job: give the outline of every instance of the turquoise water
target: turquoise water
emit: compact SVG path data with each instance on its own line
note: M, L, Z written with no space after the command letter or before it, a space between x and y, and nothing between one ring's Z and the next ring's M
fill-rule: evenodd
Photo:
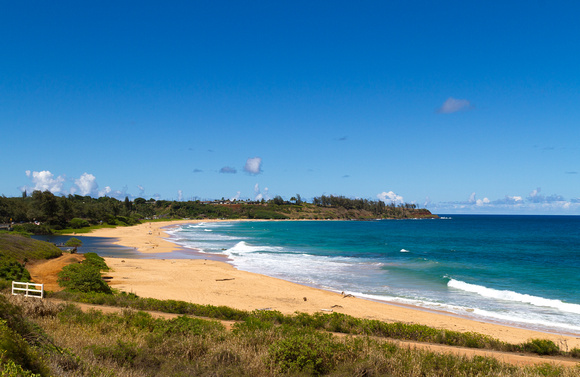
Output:
M186 225L170 230L173 241L185 247L207 253L227 256L237 268L334 291L350 293L358 297L396 302L451 312L466 317L543 330L580 334L580 217L556 216L487 216L451 215L438 220L324 221L283 221L206 223Z

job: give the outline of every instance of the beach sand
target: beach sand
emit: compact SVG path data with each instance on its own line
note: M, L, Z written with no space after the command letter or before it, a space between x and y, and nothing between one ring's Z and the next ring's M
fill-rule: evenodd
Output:
M442 329L480 333L511 343L520 343L536 338L552 340L563 349L580 348L580 338L564 335L547 333L461 318L450 314L427 311L422 309L372 301L354 297L344 297L340 294L297 284L263 275L237 270L228 263L209 259L145 259L105 258L107 265L113 270L106 274L111 277L110 283L114 288L143 297L180 300L201 304L221 305L245 310L266 309L277 310L286 314L297 312L338 312L362 318L420 324ZM86 236L114 237L116 244L132 247L144 253L166 253L178 249L177 245L163 239L166 235L161 228L195 221L145 223L132 227L97 230Z

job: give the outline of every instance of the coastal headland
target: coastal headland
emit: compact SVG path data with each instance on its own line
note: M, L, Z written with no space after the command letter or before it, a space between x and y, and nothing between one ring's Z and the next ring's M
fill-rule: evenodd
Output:
M168 234L164 232L164 228L181 224L201 222L201 220L180 220L161 222L149 222L130 227L105 228L96 230L85 236L111 237L113 243L134 248L141 253L156 254L154 259L105 258L107 265L112 269L108 273L110 286L125 292L131 292L143 297L180 300L207 305L225 306L246 310L276 310L286 314L298 312L312 313L317 312L338 312L361 318L375 319L383 321L413 323L462 332L475 332L487 335L503 341L515 344L538 338L552 340L563 349L580 348L580 338L566 334L545 333L533 330L468 319L442 312L427 311L419 308L384 302L377 302L301 285L259 274L241 271L224 261L214 259L164 259L163 254L178 250L179 246L167 240Z

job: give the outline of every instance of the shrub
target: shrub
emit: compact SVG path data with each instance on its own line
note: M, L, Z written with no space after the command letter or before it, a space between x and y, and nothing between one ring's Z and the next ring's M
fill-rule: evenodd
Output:
M559 355L561 352L559 348L553 341L545 339L532 339L532 340L522 345L523 350L529 352L535 353L541 355Z
M85 264L72 264L66 266L59 272L57 281L59 285L67 289L73 290L77 290L81 292L89 292L112 293L111 289L104 280L103 280L99 269L93 266Z
M108 271L109 269L107 265L106 264L104 259L93 252L89 252L84 254L85 260L81 263L84 265L91 266L96 268L100 271Z
M73 238L75 237L71 238L65 242L65 246L70 247L77 247L82 246L82 241L77 238Z
M310 331L289 334L281 340L272 345L269 350L269 357L272 363L278 366L279 371L283 373L290 373L305 372L309 374L318 375L325 374L332 370L334 366L334 362L340 358L339 354L344 352L344 345L333 340L332 335L328 334Z
M31 279L29 272L25 269L23 265L16 260L12 258L4 256L0 254L0 280L13 281L23 281L27 282Z

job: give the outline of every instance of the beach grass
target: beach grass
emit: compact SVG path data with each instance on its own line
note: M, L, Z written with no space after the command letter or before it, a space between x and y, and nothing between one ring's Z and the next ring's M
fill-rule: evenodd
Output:
M229 331L218 321L181 316L171 319L153 318L149 313L127 309L115 314L106 314L96 310L83 311L73 304L53 304L39 300L0 297L3 313L10 312L11 323L24 334L20 339L37 339L36 342L18 345L1 343L0 355L5 355L0 366L0 371L9 367L33 368L38 375L81 376L317 376L558 376L566 377L577 375L577 368L565 368L547 364L522 367L507 364L490 357L469 357L437 353L400 346L389 340L366 336L339 336L304 325L305 317L293 323L275 324L281 317L276 313L263 313L259 316L248 313L247 319L235 325L233 331ZM5 356L16 347L30 347L29 352L34 352L41 365L32 366L13 356ZM14 335L16 331L7 326Z
M320 331L392 339L423 342L453 346L509 352L524 352L542 355L560 355L574 357L580 357L578 350L569 352L562 350L551 340L535 339L521 344L510 344L479 333L471 332L462 332L433 328L428 326L398 322L386 322L369 319L363 319L340 313L296 313L292 315L285 315L277 311L266 310L246 311L223 306L203 305L173 300L161 300L150 298L142 298L132 294L123 293L113 294L70 292L63 291L50 295L56 298L90 304L113 306L137 310L154 311L184 315L190 315L215 319L241 321L233 327L239 329L270 329L276 326L288 327L312 331Z

